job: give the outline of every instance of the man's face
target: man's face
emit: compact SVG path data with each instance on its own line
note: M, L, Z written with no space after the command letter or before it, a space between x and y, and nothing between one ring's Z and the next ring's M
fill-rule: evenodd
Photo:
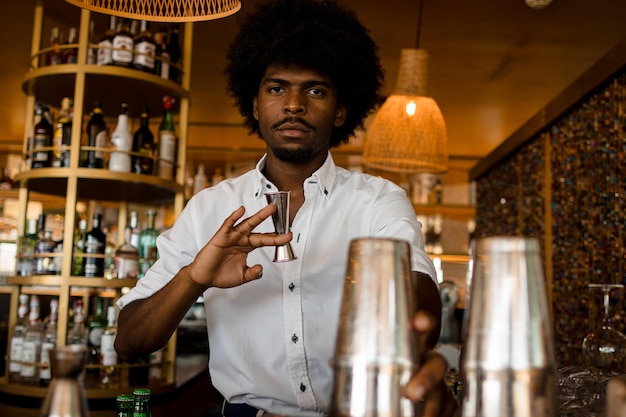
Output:
M346 109L338 105L336 91L330 79L316 71L295 66L280 66L274 65L268 67L261 82L258 94L253 103L254 116L258 121L262 138L267 142L268 152L272 152L280 161L297 163L309 161L321 153L325 156L329 148L329 143L333 128L343 124L346 114Z

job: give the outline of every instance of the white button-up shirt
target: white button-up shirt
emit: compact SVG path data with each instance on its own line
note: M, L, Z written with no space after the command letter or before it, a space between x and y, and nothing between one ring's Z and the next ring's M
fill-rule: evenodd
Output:
M337 167L330 154L324 165L304 182L305 201L292 222L293 239L291 245L297 259L291 262L273 263L274 247L257 248L248 255L248 265L261 264L264 270L262 278L231 289L208 288L204 296L210 352L209 368L213 384L230 403L244 402L274 414L293 416L317 416L329 411L333 380L333 371L330 362L333 357L350 240L361 237L389 237L409 241L412 246L412 269L436 277L433 264L423 249L421 227L404 190L387 180ZM204 190L190 200L171 229L164 232L157 240L159 259L130 292L119 300L120 308L134 300L148 297L166 284L184 266L192 262L197 253L211 238L226 218L242 204L248 217L268 204L263 193L278 190L261 172L265 162L263 157L254 170ZM257 232L274 232L274 227L270 218L257 227Z

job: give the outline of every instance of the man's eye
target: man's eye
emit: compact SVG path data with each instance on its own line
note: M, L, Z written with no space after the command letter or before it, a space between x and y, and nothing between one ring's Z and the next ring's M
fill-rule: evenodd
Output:
M279 86L274 86L269 88L268 87L268 92L273 93L280 93L282 90L283 92L283 88Z
M314 96L322 96L325 94L323 90L319 88L313 88L309 90L309 94L313 95Z

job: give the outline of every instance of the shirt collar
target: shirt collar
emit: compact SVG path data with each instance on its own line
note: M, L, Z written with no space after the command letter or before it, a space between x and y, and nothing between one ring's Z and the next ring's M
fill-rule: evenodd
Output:
M332 193L333 187L337 173L336 170L337 168L329 150L326 160L323 165L304 181L305 188L309 184L316 184L319 191L324 198L329 199ZM256 178L254 182L254 195L257 200L263 198L264 193L268 191L278 191L277 187L266 178L262 172L265 166L267 154L264 154L255 167Z

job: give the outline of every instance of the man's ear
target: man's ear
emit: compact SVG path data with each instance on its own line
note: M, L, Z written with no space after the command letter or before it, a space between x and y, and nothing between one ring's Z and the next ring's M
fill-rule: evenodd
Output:
M336 113L336 115L334 125L336 127L342 126L344 124L347 114L347 108L344 106L338 106Z
M257 97L254 97L253 100L253 114L254 118L258 121L259 120L258 113L258 106Z

